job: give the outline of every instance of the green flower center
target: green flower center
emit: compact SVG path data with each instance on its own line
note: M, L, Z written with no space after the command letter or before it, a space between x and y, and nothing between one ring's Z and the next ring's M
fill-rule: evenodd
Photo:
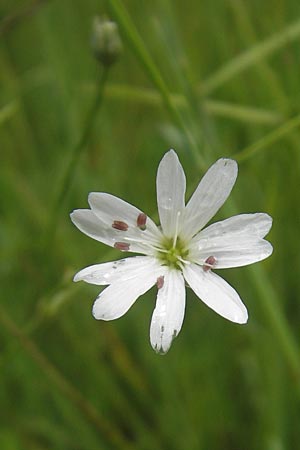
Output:
M162 250L158 252L158 257L162 262L163 264L180 270L182 266L188 257L189 251L186 247L186 244L178 237L174 246L174 238L164 238L161 244Z

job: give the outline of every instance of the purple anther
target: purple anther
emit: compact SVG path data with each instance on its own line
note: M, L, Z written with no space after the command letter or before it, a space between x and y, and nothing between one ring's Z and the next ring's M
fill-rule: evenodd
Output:
M157 283L157 288L160 289L163 287L164 283L164 276L160 276L157 278L157 282L156 285Z
M114 244L114 248L115 248L122 251L129 251L130 245L126 243L122 242L115 242Z
M213 256L209 256L205 261L205 263L203 265L203 270L206 272L213 268L216 262L216 258Z
M128 226L125 222L121 221L115 220L112 225L112 228L122 231L126 231L128 230Z
M146 228L147 215L143 213L140 213L137 218L137 225L143 232Z

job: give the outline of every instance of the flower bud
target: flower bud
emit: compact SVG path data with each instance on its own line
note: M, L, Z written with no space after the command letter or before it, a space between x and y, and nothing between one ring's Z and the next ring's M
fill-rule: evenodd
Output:
M105 66L109 66L115 62L119 56L122 49L122 43L119 34L117 24L111 20L95 17L93 22L92 35L92 39L91 43L94 54L97 59Z

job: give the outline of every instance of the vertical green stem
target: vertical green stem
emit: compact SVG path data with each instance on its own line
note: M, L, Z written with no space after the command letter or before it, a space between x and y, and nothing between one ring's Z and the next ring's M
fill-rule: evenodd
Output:
M107 0L111 11L121 31L147 74L160 93L166 107L174 123L180 128L187 140L190 152L197 161L198 165L203 169L206 167L204 161L199 153L197 144L195 139L175 105L172 99L172 96L160 72L148 51L128 13L120 0Z
M280 306L280 300L261 265L250 266L246 269L249 277L256 289L261 300L260 305L266 317L272 328L273 332L276 337L282 353L284 355L289 367L293 379L296 383L298 387L298 392L300 395L300 354L298 345L292 333L286 318Z
M81 137L78 142L73 149L70 160L66 169L55 203L55 207L58 208L69 191L75 169L81 154L88 142L98 111L101 105L103 97L103 94L108 75L109 68L106 65L103 69L102 74L100 79L98 92L93 104L87 115Z

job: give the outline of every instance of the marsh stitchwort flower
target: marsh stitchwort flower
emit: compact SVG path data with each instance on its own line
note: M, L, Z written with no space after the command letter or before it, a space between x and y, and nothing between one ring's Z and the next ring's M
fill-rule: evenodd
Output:
M264 213L242 214L215 223L203 229L227 199L236 180L238 170L236 161L229 159L220 159L210 167L186 205L185 200L186 181L184 171L174 150L169 150L159 164L156 183L157 187L157 200L160 223L160 228L143 212L115 196L105 193L90 193L88 199L90 209L79 209L71 213L72 222L84 233L92 238L121 251L143 254L110 262L90 266L78 272L73 281L83 281L97 285L108 285L97 298L93 306L93 314L96 319L109 320L116 319L124 315L139 297L156 284L157 290L157 299L150 326L150 336L151 344L155 351L163 354L168 351L174 338L179 334L183 322L185 309L185 283L187 283L197 296L209 307L226 319L241 324L246 323L248 318L247 310L236 291L222 278L213 271L217 269L244 266L267 258L272 252L272 245L264 238L271 228L272 220L270 216Z

